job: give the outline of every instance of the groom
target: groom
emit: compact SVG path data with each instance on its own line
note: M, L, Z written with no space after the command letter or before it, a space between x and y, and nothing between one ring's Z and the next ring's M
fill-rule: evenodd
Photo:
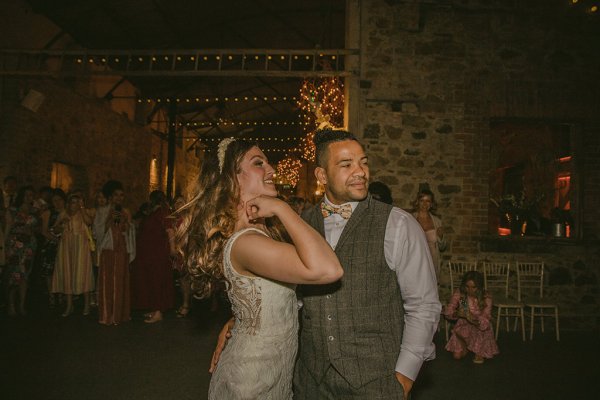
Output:
M322 202L304 213L303 218L324 236L335 251L344 269L344 277L337 283L324 286L304 286L300 288L304 305L302 310L299 355L295 370L294 399L404 399L409 394L423 361L435 358L435 348L432 341L441 311L433 265L424 234L417 221L408 213L368 197L369 168L363 147L353 135L346 131L324 130L317 132L314 138L317 160L316 177L325 187L325 197Z
M435 347L432 341L441 311L433 265L424 234L418 222L409 214L400 209L372 199L368 194L369 169L364 149L355 137L347 131L323 130L317 132L314 138L317 160L316 176L325 186L325 197L321 203L303 213L303 218L324 236L335 251L344 269L344 277L333 285L304 285L298 289L303 299L299 350L294 379L294 399L306 400L327 399L406 399L423 362L435 358ZM230 323L221 332L211 365L212 371L224 346Z

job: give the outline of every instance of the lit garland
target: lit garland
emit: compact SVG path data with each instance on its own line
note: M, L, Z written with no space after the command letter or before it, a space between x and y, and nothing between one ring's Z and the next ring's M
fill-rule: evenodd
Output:
M283 184L288 184L292 187L296 186L299 180L299 171L302 166L302 162L298 159L288 155L278 163L277 167L277 171L278 183Z
M297 103L301 110L304 129L307 134L306 138L302 142L303 151L301 156L308 161L315 161L315 150L313 139L315 130L328 126L335 127L339 127L343 125L344 100L343 89L343 82L337 77L312 80L305 80L300 91L300 98Z

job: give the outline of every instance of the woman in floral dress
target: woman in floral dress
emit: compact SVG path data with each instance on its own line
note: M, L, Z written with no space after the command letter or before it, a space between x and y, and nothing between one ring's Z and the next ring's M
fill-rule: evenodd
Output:
M475 354L473 362L477 364L483 363L485 359L489 359L499 353L490 321L492 306L492 298L484 289L483 275L477 271L469 271L464 274L459 290L455 291L449 303L445 308L444 315L449 319L456 320L452 335L445 348L453 354L454 358L458 360L464 358L470 350Z
M16 315L16 296L19 292L19 311L22 316L26 314L25 304L28 286L28 279L32 269L34 256L37 245L35 233L39 228L39 220L33 207L34 195L34 189L30 186L24 186L18 192L14 206L9 209L7 213L7 264L7 277L8 313L10 317Z

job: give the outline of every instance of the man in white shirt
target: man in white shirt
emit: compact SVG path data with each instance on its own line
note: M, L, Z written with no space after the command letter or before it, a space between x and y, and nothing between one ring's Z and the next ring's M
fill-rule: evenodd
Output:
M417 221L405 211L377 201L368 196L369 166L364 149L354 136L345 131L325 130L317 132L314 139L317 153L316 176L325 187L325 197L322 202L303 214L304 219L323 234L338 256L344 269L344 276L340 282L322 287L302 287L303 303L299 355L294 378L294 399L339 398L406 399L423 362L435 358L435 347L432 341L441 311L434 268L423 231Z

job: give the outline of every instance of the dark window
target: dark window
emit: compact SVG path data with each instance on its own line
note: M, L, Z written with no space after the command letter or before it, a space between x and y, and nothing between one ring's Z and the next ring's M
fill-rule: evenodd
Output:
M572 125L556 123L528 122L503 122L495 122L491 128L491 150L492 170L490 176L490 198L489 222L490 232L502 235L575 237L576 229L576 209L577 205L575 185L577 181L574 159L574 137Z

